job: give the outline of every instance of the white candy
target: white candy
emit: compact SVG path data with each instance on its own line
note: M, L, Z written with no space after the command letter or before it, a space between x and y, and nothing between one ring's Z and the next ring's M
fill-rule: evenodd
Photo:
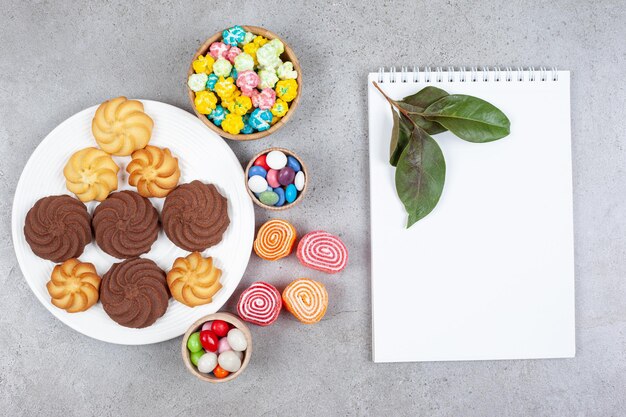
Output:
M188 81L188 85L192 91L197 92L202 91L206 89L206 84L208 80L208 75L205 73L201 73L199 74L193 74L189 76Z
M305 181L305 177L303 171L300 171L296 173L294 180L294 184L297 190L301 192L304 187Z
M229 331L227 335L227 339L229 344L233 350L238 351L242 351L246 350L247 346L247 341L244 334L241 330L234 328Z
M241 366L241 360L236 353L231 350L227 350L220 354L218 358L218 363L221 368L229 372L235 372L239 370Z
M244 353L240 351L233 351L239 358L239 359L243 361L243 359Z
M266 157L266 162L269 167L275 170L279 170L283 168L287 165L287 157L284 153L280 151L275 150L268 153Z
M201 356L198 362L197 368L199 372L204 373L209 373L213 371L217 364L218 358L216 354L212 352L207 352Z
M266 180L266 179L259 175L254 175L248 179L248 186L250 190L254 193L260 193L267 190L268 184Z

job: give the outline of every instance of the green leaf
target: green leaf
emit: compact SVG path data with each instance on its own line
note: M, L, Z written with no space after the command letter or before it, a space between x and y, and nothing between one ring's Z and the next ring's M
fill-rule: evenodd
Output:
M406 111L409 115L408 117L417 125L427 132L428 134L433 135L439 133L444 132L448 130L436 122L428 120L422 116L424 108L415 106L402 102L396 102L397 105Z
M510 122L504 113L490 103L476 97L464 95L448 95L435 102L426 108L423 114L426 119L437 122L462 139L471 142L481 143L493 141L507 136L510 132Z
M438 203L443 190L445 179L445 161L442 151L434 139L421 129L414 129L410 139L399 159L395 175L396 189L399 197L403 204L408 215L407 229L415 223L430 213Z
M411 133L414 128L413 124L408 119L402 115L399 115L392 106L393 120L393 125L391 142L390 147L390 163L392 166L396 166L402 152L409 141Z
M436 87L429 86L424 88L418 92L412 95L405 97L402 102L425 109L426 108L438 100L448 95L449 94L445 91Z

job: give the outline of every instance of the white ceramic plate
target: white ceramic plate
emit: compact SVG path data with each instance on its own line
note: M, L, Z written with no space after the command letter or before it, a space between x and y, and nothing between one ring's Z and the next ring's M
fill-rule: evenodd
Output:
M223 272L221 280L223 287L208 305L191 308L171 299L166 314L148 328L132 329L121 326L109 318L99 303L85 312L70 314L52 305L46 288L54 263L37 257L31 250L24 237L23 228L27 212L38 199L49 195L70 194L65 187L63 168L71 155L82 148L97 145L91 133L91 122L97 106L81 111L56 127L38 146L25 166L15 193L12 215L12 236L17 257L24 276L35 295L48 310L71 328L93 338L112 343L131 345L156 343L182 335L192 323L202 316L216 312L228 300L240 281L250 258L254 232L254 213L252 203L245 189L244 173L240 164L231 150L219 136L205 127L194 115L173 106L155 101L142 100L146 113L155 121L150 145L169 148L178 159L181 172L181 184L197 179L215 185L228 200L228 211L231 222L219 244L206 250L203 255L214 257L216 264ZM150 252L142 256L153 260L167 273L176 257L185 256L189 253L177 247L161 231ZM92 241L81 256L79 260L93 263L101 276L116 262L120 260L106 254ZM119 189L135 189L128 185L125 168L131 157L114 157L120 168ZM160 212L165 199L150 199ZM86 205L91 214L98 202L91 202Z

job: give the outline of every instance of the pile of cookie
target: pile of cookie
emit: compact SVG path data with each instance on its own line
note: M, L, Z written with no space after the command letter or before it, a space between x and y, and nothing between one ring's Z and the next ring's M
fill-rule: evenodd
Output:
M277 320L283 305L296 319L305 324L313 324L319 322L325 315L328 305L328 293L323 283L307 278L299 278L290 283L281 293L271 284L261 281L256 282L241 293L237 307L237 311L242 320L261 326L268 326ZM348 250L339 237L323 231L313 231L304 235L300 240L297 247L297 257L302 265L315 270L331 274L339 273L347 266ZM297 233L293 225L283 219L272 219L262 225L257 233L253 247L255 252L260 258L270 261L274 261L290 256L296 241Z
M103 102L98 108L92 122L92 133L99 148L88 147L72 154L63 170L67 188L77 199L67 195L48 196L37 201L27 214L24 229L26 241L37 256L56 263L47 286L52 304L71 313L83 312L101 301L105 312L120 325L133 328L143 328L151 325L167 311L170 297L190 307L209 303L222 286L220 282L222 271L215 266L212 257L204 258L200 252L220 242L230 222L227 210L227 200L213 184L206 184L196 180L186 184L178 184L181 174L177 159L168 149L149 145L154 122L145 112L141 102L120 97ZM138 257L149 252L162 227L169 239L177 246L192 253L176 260L167 274L151 260ZM115 263L101 278L93 264L78 259L93 239L102 251L123 261ZM137 191L118 191L118 166L112 156L131 156L126 168L129 185L136 187ZM165 198L161 217L148 198ZM84 202L99 201L91 217Z

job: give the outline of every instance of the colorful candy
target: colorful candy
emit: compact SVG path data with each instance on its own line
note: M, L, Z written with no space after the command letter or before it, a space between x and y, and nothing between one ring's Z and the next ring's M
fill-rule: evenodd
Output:
M265 154L260 156L254 161L253 165L262 167L267 171L271 168L267 165L266 158L267 154Z
M248 171L248 176L251 177L257 175L266 178L267 172L263 167L255 165L253 165Z
M239 370L241 366L241 360L236 353L232 350L228 350L221 353L218 357L218 363L221 368L229 372L235 372Z
M230 373L222 368L218 365L217 365L213 371L214 376L220 379L227 377Z
M187 82L190 90L197 94L194 103L198 113L204 114L213 124L222 128L225 132L236 135L267 131L287 114L290 107L288 103L294 100L298 93L297 73L292 62L280 59L285 50L284 44L278 39L270 39L247 32L240 26L234 26L223 31L221 41L214 42L209 46L207 55L199 55L192 63L194 74L190 75ZM207 101L209 96L197 97L204 91L215 92L217 102ZM214 117L209 117L218 104L221 108ZM250 106L244 97L248 97L252 101ZM227 114L242 116L241 120L235 117ZM275 198L269 194L268 201Z
M217 364L217 355L212 352L207 352L201 356L196 365L199 372L205 373L209 373L213 371Z
M267 154L266 161L268 165L271 169L278 170L284 168L287 164L288 159L286 155L281 151L277 150L273 150Z
M294 169L288 166L286 166L280 170L278 174L278 182L283 186L288 186L293 183L295 177L295 173Z
M296 173L294 180L294 184L297 190L297 191L301 191L304 187L305 183L305 179L304 172L300 171Z
M230 346L226 337L223 337L219 340L218 345L218 353L221 353L228 350L232 350Z
M256 254L263 259L273 261L286 257L290 254L294 245L296 238L296 230L291 224L284 220L278 219L272 219L262 225L257 234L253 247Z
M218 338L216 334L211 330L202 330L199 337L203 348L207 351L213 352L217 351L218 345Z
M279 187L280 185L278 178L279 171L274 169L270 169L267 173L266 179L269 186L273 188Z
M267 326L272 324L278 319L282 305L281 295L275 287L265 282L256 282L242 292L237 305L237 311L239 316L245 321L261 326Z
M301 264L310 268L332 274L342 271L346 266L348 258L348 251L346 247L338 237L323 231L315 231L307 234L300 240L297 250L297 256Z
M228 333L227 338L229 344L234 351L240 351L242 352L246 350L248 345L247 339L242 331L236 328L232 328Z
M194 102L196 108L199 113L207 115L211 113L214 108L215 110L217 103L217 98L214 93L205 90L205 91L196 92L196 96Z
M301 322L305 324L313 324L319 322L325 314L328 304L328 294L324 285L320 283L307 278L301 278L290 283L284 290L282 296L283 303L288 311Z
M262 203L269 206L273 206L278 203L279 199L279 197L277 193L275 193L270 187L270 189L260 193L258 197L261 202Z
M199 362L199 359L206 353L205 351L201 349L200 351L190 353L190 360L193 364L197 366Z
M211 113L207 116L215 125L220 126L226 116L229 112L220 105L218 104L215 109L213 109Z
M248 172L248 187L264 205L268 205L277 207L281 207L286 203L291 204L297 199L300 192L304 189L305 183L305 175L302 169L302 164L294 156L285 154L285 152L278 150L273 150L265 154L260 156L254 161L253 165ZM264 182L259 179L250 180L252 177L257 175L265 180Z
M188 339L187 343L187 347L190 352L197 352L202 350L202 345L200 341L200 332L193 332Z
M286 200L288 203L292 203L296 200L297 196L297 190L294 184L289 184L285 189L285 196Z
M248 178L248 187L252 192L257 194L263 192L267 190L268 184L267 179L260 175L254 175Z

